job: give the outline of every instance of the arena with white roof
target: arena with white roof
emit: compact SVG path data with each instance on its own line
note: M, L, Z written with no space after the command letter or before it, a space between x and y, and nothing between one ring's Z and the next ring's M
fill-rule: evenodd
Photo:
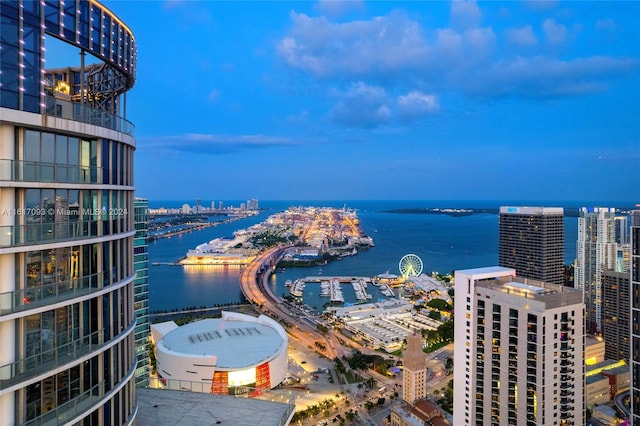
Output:
M157 371L166 387L177 389L187 388L217 394L237 394L273 388L283 381L287 372L287 354L288 340L285 330L274 320L262 314L258 317L232 312L223 312L221 318L201 320L179 327L172 321L151 325L151 332L155 345ZM197 383L202 385L193 387Z

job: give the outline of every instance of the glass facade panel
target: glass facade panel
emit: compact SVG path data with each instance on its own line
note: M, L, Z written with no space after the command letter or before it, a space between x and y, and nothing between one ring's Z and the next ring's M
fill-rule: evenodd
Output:
M40 114L43 120L11 120L2 123L15 149L6 150L2 163L11 165L11 173L2 173L3 196L3 207L22 211L11 223L0 226L2 256L0 305L0 345L3 362L0 368L2 400L14 404L13 410L1 411L0 424L52 424L80 418L79 423L99 425L134 421L135 328L133 302L122 298L133 298L131 238L112 233L133 230L133 223L123 210L133 210L132 189L122 187L132 181L129 170L117 171L132 155L133 125L117 114L120 107L126 109L120 92L111 95L110 106L78 104L82 73L75 69L42 70L54 49L44 49L52 37L74 49L90 51L97 60L104 62L105 75L130 89L135 79L135 43L128 30L98 2L45 0L41 1L6 0L0 2L0 107ZM122 132L107 142L93 125ZM48 79L70 83L70 94L58 92ZM117 176L110 187L103 186L104 176ZM104 237L99 243L87 243L87 238ZM122 209L125 218L112 213L115 208ZM107 396L107 387L113 391L116 386L123 388ZM114 150L118 158L102 157ZM128 50L123 43L125 37L129 41ZM89 356L88 360L80 362L80 356ZM18 118L32 115L16 114Z

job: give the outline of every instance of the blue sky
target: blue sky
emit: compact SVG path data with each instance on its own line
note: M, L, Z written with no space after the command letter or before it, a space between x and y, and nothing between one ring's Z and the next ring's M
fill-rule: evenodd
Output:
M138 46L137 84L127 95L127 117L135 123L137 143L135 166L136 195L154 199L245 199L276 200L441 199L640 201L640 2L562 2L546 1L504 2L376 1L321 2L107 1L103 2L133 30Z

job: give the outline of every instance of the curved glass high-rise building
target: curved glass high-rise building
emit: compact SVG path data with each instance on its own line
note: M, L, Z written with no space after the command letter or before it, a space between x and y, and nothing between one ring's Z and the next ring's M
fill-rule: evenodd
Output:
M96 1L16 1L4 0L0 2L0 411L0 425L59 424L104 425L132 423L136 415L135 392L134 308L133 223L133 155L135 144L132 124L125 119L125 95L135 82L136 45L132 32L116 15ZM46 43L53 42L78 50L77 63L65 68L47 67L47 60L57 52Z

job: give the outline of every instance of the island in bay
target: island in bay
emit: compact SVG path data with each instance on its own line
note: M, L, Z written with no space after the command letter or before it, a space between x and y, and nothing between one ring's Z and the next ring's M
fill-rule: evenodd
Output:
M232 238L218 238L200 245L188 251L185 257L178 262L184 265L245 265L251 262L262 249L279 245L287 247L286 252L280 261L278 267L322 265L334 260L357 254L359 250L365 250L374 246L373 238L365 235L359 226L358 214L354 209L322 207L291 207L285 211L270 216L263 222L242 230L235 231Z

